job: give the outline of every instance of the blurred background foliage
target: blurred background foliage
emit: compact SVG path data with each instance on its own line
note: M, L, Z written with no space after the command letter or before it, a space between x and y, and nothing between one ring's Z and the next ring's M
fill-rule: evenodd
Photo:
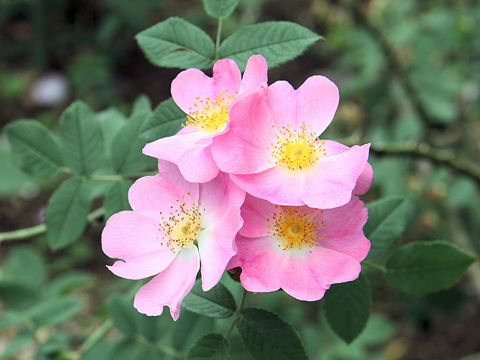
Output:
M269 71L270 82L284 78L297 87L310 75L321 74L330 77L340 88L341 100L336 117L324 137L352 143L394 144L408 142L422 142L478 163L480 156L480 38L478 34L479 2L466 0L386 0L352 1L317 0L301 1L241 0L235 13L224 22L224 38L243 25L270 20L289 20L300 24L326 37L300 58ZM214 37L217 21L206 16L200 1L186 0L0 0L0 127L20 118L34 118L56 131L60 114L74 98L83 100L96 111L117 111L122 121L129 114L134 100L140 94L146 94L154 106L168 97L170 84L178 70L157 68L148 62L134 40L136 33L170 16L181 16L204 29ZM104 266L109 262L100 249L101 222L93 222L75 245L56 252L49 250L44 234L28 240L0 243L0 359L38 359L77 358L66 349L76 349L85 337L94 332L110 313L116 329L105 327L106 337L81 357L87 359L177 358L185 342L192 342L202 334L225 327L222 322L199 317L184 310L175 326L168 316L150 319L135 312L130 303L131 282L114 277ZM478 324L480 304L480 269L476 263L463 280L449 291L420 298L401 294L376 277L371 277L373 289L373 316L361 336L347 346L327 328L320 311L323 302L302 303L280 293L249 296L248 303L273 309L297 328L312 359L457 359L480 351ZM479 180L436 165L427 159L372 151L371 162L375 171L375 182L365 201L388 195L401 195L407 199L408 227L400 242L437 239L450 241L479 255L480 214ZM40 181L23 174L12 164L9 146L4 135L0 135L0 231L10 231L42 223L47 199L59 183L55 181ZM246 359L237 334L231 337L234 359ZM224 282L238 298L240 287L226 276Z

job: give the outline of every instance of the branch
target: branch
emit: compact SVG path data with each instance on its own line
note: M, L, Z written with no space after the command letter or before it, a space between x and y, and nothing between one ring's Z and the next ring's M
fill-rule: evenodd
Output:
M13 240L20 240L36 236L45 233L47 229L45 224L41 224L31 227L17 230L13 231L0 233L0 243L4 241ZM97 219L104 215L104 207L95 210L90 213L87 218L88 222L92 222Z
M427 144L405 143L394 144L371 144L371 151L378 154L413 156L414 157L426 158L440 165L445 165L455 170L460 173L467 175L474 179L480 185L480 166L469 160L459 157L448 151L433 148Z

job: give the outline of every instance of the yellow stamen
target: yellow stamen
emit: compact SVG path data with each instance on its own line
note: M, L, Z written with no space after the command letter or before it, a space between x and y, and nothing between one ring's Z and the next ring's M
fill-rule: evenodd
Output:
M224 130L229 119L229 115L228 113L230 105L236 94L228 94L228 90L226 90L213 99L208 97L204 99L197 97L197 101L189 110L189 115L187 117L187 121L184 126L191 126L203 129L208 132L215 133Z
M202 212L206 209L202 209L200 203L196 203L188 207L186 202L183 202L177 207L172 206L168 216L164 216L160 212L161 218L159 225L159 231L165 235L167 239L165 244L169 249L175 253L183 249L195 245L200 232L205 229L201 226ZM178 199L177 202L181 202Z
M276 165L292 170L300 170L305 169L313 165L321 157L326 155L325 140L317 141L314 133L307 129L305 122L298 128L283 127L277 130L275 135L277 142L268 148L272 154Z
M304 207L298 207L280 206L276 205L274 215L267 220L270 232L279 242L278 246L283 250L302 249L308 249L311 253L311 248L319 244L322 239L326 239L326 236L321 235L321 230L326 226L323 220L318 221L318 216L322 214L324 210L312 209L308 209Z

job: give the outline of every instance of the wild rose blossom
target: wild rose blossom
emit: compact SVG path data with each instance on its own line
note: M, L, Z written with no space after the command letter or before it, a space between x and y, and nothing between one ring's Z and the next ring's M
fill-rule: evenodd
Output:
M105 254L112 258L121 259L108 267L116 276L135 280L155 276L138 291L135 297L134 304L138 311L151 316L162 314L164 305L169 306L171 315L174 320L178 318L182 300L193 286L201 264L202 290L207 291L218 283L228 262L236 252L234 238L243 223L240 214L240 207L244 200L245 192L237 187L223 172L209 182L201 184L186 182L175 164L159 161L159 175L138 179L129 190L129 203L134 211L122 211L112 216L107 222L102 234L102 248Z
M214 141L212 147L213 158L221 170L231 174L232 180L248 193L276 204L296 206L305 205L316 208L327 209L341 206L349 202L358 180L364 184L356 191L365 192L372 180L373 172L368 164L369 144L349 148L333 141L316 139L330 123L336 110L339 99L338 89L331 81L322 76L312 76L296 91L287 81L279 81L259 91L245 94L237 99L230 109L229 131Z
M306 206L295 207L275 205L247 194L241 213L244 223L236 240L238 253L229 264L229 268L241 266L242 270L240 280L246 290L256 292L268 292L282 289L290 295L300 300L313 301L321 299L331 284L351 281L357 278L361 270L360 263L368 253L371 244L365 237L362 229L368 217L364 203L354 196L349 203L341 207L325 210L310 208Z
M220 60L213 65L213 77L209 77L197 69L189 69L181 72L173 81L171 87L171 94L176 103L188 116L183 128L176 135L160 139L146 145L143 150L144 154L164 160L170 161L176 164L187 181L204 183L211 180L217 176L219 169L212 156L210 148L214 139L228 133L229 109L232 102L238 95L247 91L259 89L261 85L267 83L267 62L261 55L254 55L248 61L242 78L239 69L233 60L229 59Z

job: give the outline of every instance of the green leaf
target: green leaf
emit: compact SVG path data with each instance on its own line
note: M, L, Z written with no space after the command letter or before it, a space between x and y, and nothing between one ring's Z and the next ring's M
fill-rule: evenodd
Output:
M325 305L324 309L326 318L330 326L335 333L347 343L351 343L364 329L370 315L371 305L371 289L367 278L362 273L356 281L332 285L330 289L326 292L325 299Z
M28 318L23 312L11 311L4 311L0 319L0 331L4 330L5 329L14 326L22 325L28 323Z
M128 336L133 335L136 331L136 313L137 311L133 308L133 304L126 299L122 297L118 296L113 296L109 301L109 310L114 326L125 335Z
M104 207L105 209L105 219L107 219L113 214L123 210L130 210L130 206L128 200L128 191L131 185L132 185L132 181L127 180L123 181L118 181L112 184L107 193L105 199Z
M196 26L178 17L172 17L137 34L136 38L141 48L147 57L153 64L163 67L171 67L184 69L193 67L202 69L209 68L213 65L214 51L214 44L210 37L202 30Z
M95 116L91 109L84 103L80 101L76 101L65 110L62 115L60 121L60 134L63 146L63 153L65 162L75 175L90 175L99 165L103 155L103 141L101 129L99 124L96 120Z
M92 282L92 277L86 273L68 273L56 278L49 283L43 295L45 297L55 297L67 294L74 290L84 286Z
M242 340L246 348L255 359L264 360L274 360L307 359L307 355L295 330L288 324L275 314L265 310L252 308L248 308L243 310L236 323L236 326L240 334Z
M182 309L179 319L175 322L172 337L172 344L175 349L182 351L190 347L201 337L213 331L214 324L214 320L208 317L200 316L185 309Z
M108 157L111 158L110 149L111 149L111 145L118 132L127 122L127 118L119 111L115 108L109 108L101 112L95 114L97 122L98 122L101 128L104 141L104 146L108 153Z
M182 127L181 126L186 120L186 114L177 106L172 98L169 98L159 104L151 115L147 120L142 130L142 135L146 140L151 141L176 134Z
M239 0L203 0L203 4L206 12L211 16L217 18L226 18L231 14L238 4Z
M0 280L0 300L6 304L10 308L17 309L26 307L32 304L36 300L37 292L30 287L20 283L15 280Z
M46 211L45 220L47 227L47 240L51 249L56 250L65 247L77 240L84 230L87 223L87 218L90 207L89 194L87 186L80 178L71 178L63 183L55 192L52 197Z
M235 60L240 69L244 69L250 56L257 54L261 54L266 58L269 68L275 67L300 55L315 42L322 38L308 29L297 24L285 21L280 21L276 22L265 22L244 27L234 33L223 41L219 49L219 54L220 58L229 58Z
M30 334L26 333L21 333L23 334L18 335L8 343L8 344L0 354L0 359L3 359L12 358L12 356L21 350L28 344L34 340Z
M25 285L34 289L38 289L43 283L47 275L47 268L43 257L36 251L32 248L24 247L21 247L12 249L6 262L8 278Z
M386 277L391 284L401 290L410 294L419 295L424 295L429 293L447 289L454 285L461 276L465 273L467 269L476 259L476 258L453 245L445 242L437 241L431 242L417 242L408 244L398 249L388 260L386 266Z
M31 308L27 313L34 321L37 326L54 325L65 322L78 313L82 307L84 302L80 299L71 297L64 297L53 299L49 298Z
M209 334L199 339L196 343L187 353L186 360L218 360L229 359L230 345L227 339L223 336L219 334Z
M29 174L42 178L51 178L57 176L63 163L60 149L53 135L39 122L32 120L21 120L5 126L5 132L12 148L12 154L13 158L20 169Z
M146 142L141 138L140 133L146 120L152 113L149 100L145 97L140 97L135 103L133 112L131 116L124 126L119 130L112 143L111 154L112 164L116 172L120 174L134 174L155 166L156 160L141 153Z
M188 310L205 316L216 318L224 318L232 315L236 308L235 300L232 295L225 286L220 283L207 292L202 291L201 282L197 281L192 290L184 299L181 305Z
M133 339L126 338L114 345L110 353L109 359L122 360L156 360L160 359L160 358L156 351L151 347L144 343L138 342Z
M371 241L371 248L367 258L369 260L383 254L391 248L404 230L407 222L407 205L404 198L397 196L392 196L372 202L367 205L368 211L368 220L363 229L366 237Z

